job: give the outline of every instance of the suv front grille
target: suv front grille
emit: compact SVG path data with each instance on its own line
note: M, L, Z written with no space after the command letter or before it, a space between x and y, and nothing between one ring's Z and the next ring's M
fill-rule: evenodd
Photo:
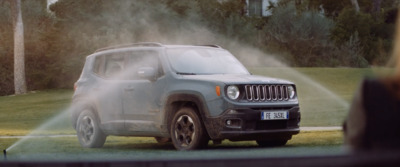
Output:
M245 98L249 101L263 102L266 101L285 101L289 100L288 86L286 85L245 85Z

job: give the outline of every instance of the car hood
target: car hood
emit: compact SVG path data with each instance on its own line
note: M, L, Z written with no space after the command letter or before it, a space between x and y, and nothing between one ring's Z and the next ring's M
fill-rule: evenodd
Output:
M280 79L254 75L234 75L230 74L228 75L216 74L214 75L183 75L181 76L185 79L196 80L209 81L218 82L222 82L226 84L292 84L294 83L284 80Z

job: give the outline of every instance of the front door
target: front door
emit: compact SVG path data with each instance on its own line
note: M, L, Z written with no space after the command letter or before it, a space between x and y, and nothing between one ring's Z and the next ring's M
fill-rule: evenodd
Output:
M164 82L162 69L160 65L157 51L139 50L126 53L127 67L124 75L126 79L121 87L122 91L122 103L125 123L125 127L128 132L134 132L142 135L155 133L159 131L155 123L160 110L161 102L160 103L161 93L159 88ZM143 68L152 68L155 72L154 78L143 78L137 74Z

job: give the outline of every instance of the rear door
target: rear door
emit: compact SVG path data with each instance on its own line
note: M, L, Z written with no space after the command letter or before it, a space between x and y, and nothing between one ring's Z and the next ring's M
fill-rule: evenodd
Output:
M92 96L95 100L99 116L101 120L102 124L104 130L111 132L119 133L124 131L124 123L122 102L122 98L121 94L123 93L120 88L122 80L121 74L125 67L125 56L121 54L117 53L112 53L104 55L97 56L95 60L94 68L93 72L97 75L97 80L93 86L93 91Z

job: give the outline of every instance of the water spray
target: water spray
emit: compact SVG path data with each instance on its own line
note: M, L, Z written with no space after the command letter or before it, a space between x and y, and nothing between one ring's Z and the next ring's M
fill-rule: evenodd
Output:
M7 151L5 150L3 150L4 158L5 162L7 159Z

